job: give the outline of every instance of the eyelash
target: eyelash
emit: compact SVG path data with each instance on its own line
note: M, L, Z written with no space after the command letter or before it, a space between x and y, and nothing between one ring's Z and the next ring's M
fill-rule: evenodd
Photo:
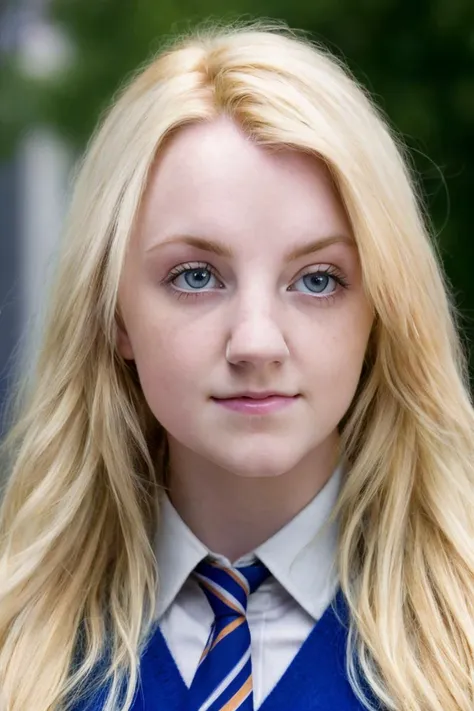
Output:
M188 271L204 270L209 271L217 280L219 278L215 269L208 263L200 262L202 263L184 263L173 268L169 274L160 282L172 290L176 298L180 299L198 298L200 294L205 293L205 290L201 290L187 291L178 289L171 284L180 275ZM332 277L342 289L350 288L350 284L342 273L335 266L329 266L328 268L320 269L303 273L295 281L309 275L321 274ZM314 295L315 299L326 304L334 300L338 295L339 289L327 295L320 296Z

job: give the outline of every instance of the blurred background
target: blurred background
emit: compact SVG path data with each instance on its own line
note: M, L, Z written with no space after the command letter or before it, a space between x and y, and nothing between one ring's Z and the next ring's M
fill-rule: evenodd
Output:
M355 75L367 87L410 149L420 188L461 317L462 333L470 353L470 369L474 373L474 353L471 345L474 332L474 236L473 231L474 135L474 0L218 0L0 0L0 411L15 368L34 348L62 221L68 204L71 172L103 110L124 78L159 49L162 38L187 29L205 19L249 19L256 17L283 19L291 26L305 30L345 60Z

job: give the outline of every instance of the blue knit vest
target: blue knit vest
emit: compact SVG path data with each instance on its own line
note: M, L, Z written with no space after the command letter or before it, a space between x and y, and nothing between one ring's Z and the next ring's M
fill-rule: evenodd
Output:
M257 711L365 711L365 707L358 700L349 684L345 670L348 612L341 590L326 609L279 681L260 705ZM150 639L141 659L141 680L131 711L190 711L187 699L187 689L161 631L158 627ZM102 711L104 694L90 702L76 707L75 711ZM375 708L383 711L366 688L365 692Z

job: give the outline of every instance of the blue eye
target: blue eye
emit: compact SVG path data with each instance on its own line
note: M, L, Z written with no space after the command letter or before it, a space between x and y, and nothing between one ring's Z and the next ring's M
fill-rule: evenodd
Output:
M189 270L183 271L180 276L182 275L186 284L194 290L203 287L207 286L212 275L209 269L200 267L200 268Z
M219 289L224 288L217 278L216 274L212 266L206 263L200 264L192 264L186 263L173 268L163 282L168 286L172 287L180 299L192 296L198 297L199 292L213 291L213 289L205 289L213 277L220 284ZM289 287L287 291L300 291L294 288L294 285L302 281L308 291L301 291L307 294L320 295L320 301L328 299L337 295L338 287L347 288L349 283L336 267L330 265L302 275Z
M336 287L335 283L336 281L334 277L327 273L316 271L302 276L295 283L302 281L311 293L319 294L326 293L329 285L334 284L333 288L328 291L332 294Z

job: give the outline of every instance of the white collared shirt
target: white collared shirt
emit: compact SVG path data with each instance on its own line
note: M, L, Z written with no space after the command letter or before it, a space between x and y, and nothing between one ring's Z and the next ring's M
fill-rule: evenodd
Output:
M324 525L336 501L342 480L343 464L340 463L324 487L310 503L286 525L254 551L233 562L234 566L248 565L257 558L269 569L271 575L248 599L247 618L251 634L251 644L254 705L257 709L279 680L335 594L338 583L336 568L337 522ZM206 597L191 574L200 561L209 554L226 565L231 565L227 558L210 552L191 531L165 496L162 501L160 523L155 542L159 579L156 614L162 632L185 684L190 686L202 652L207 641L214 616Z

